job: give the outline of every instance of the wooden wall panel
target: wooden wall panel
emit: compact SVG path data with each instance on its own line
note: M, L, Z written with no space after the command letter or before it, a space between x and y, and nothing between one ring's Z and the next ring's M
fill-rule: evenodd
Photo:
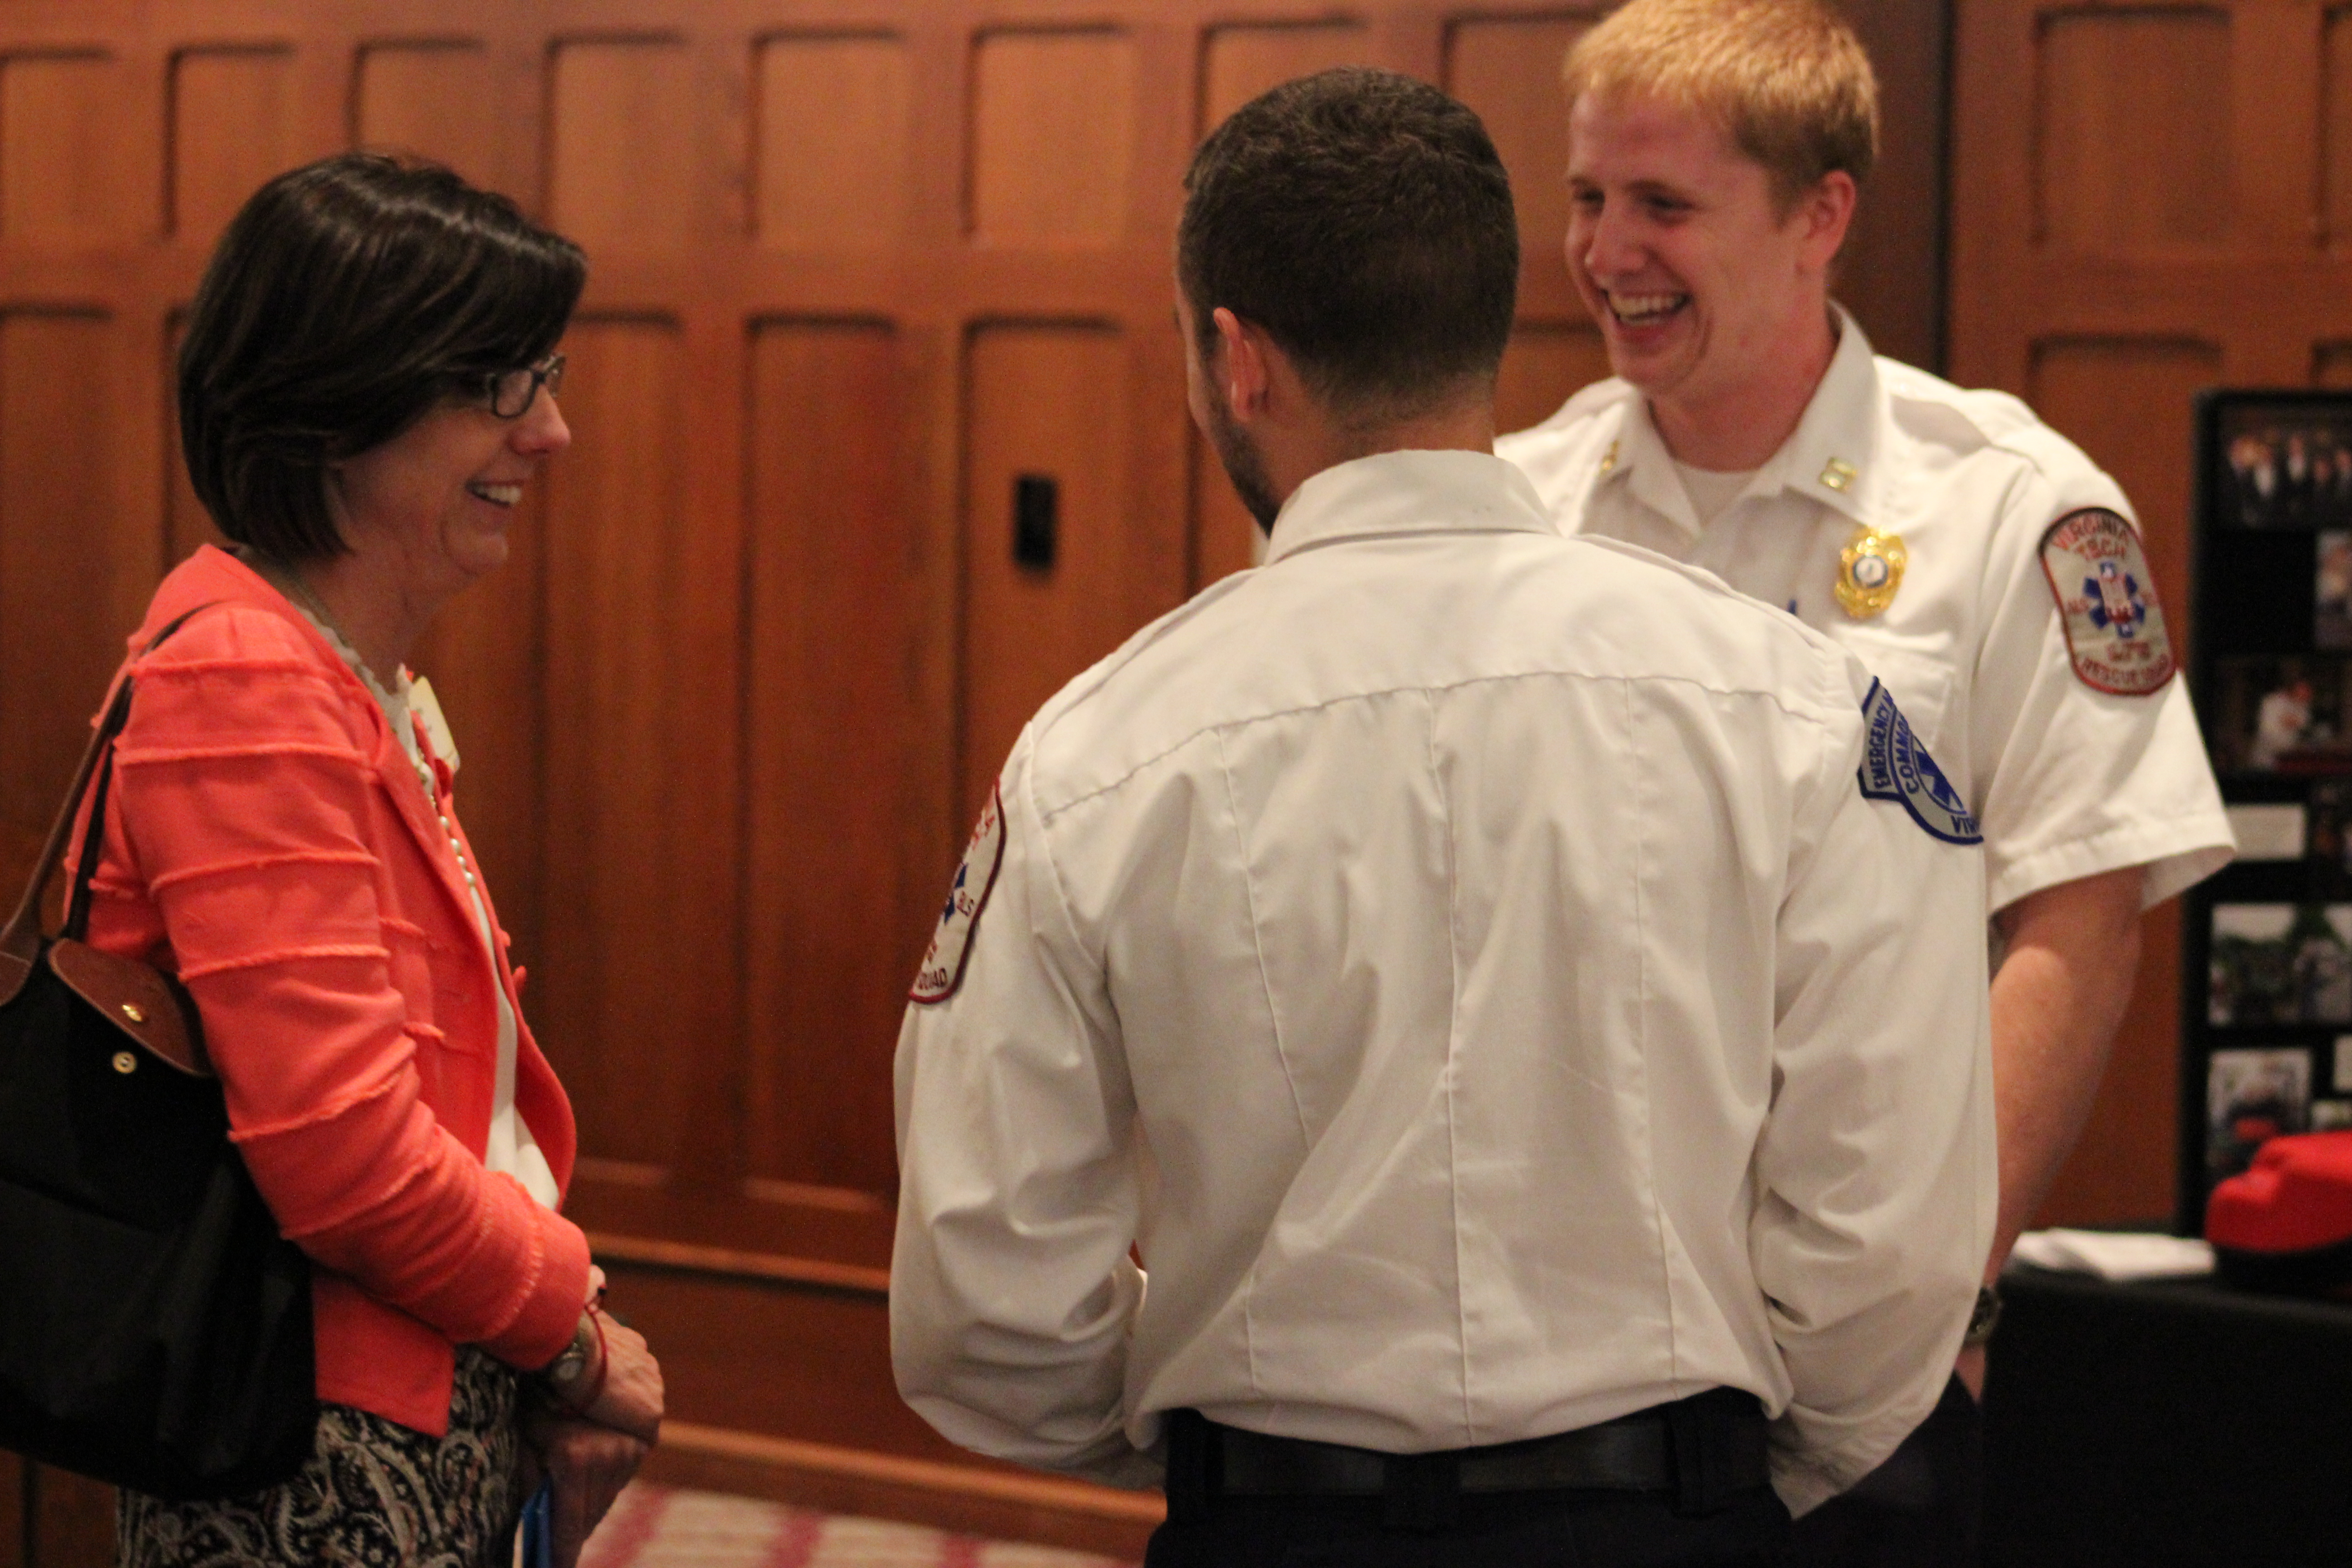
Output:
M586 244L592 269L563 406L579 437L518 514L508 566L449 605L412 662L436 681L464 751L463 810L530 980L524 1006L572 1093L587 1142L570 1205L609 1259L719 1270L840 1322L799 1339L798 1319L699 1296L676 1326L677 1419L719 1439L887 1447L899 1500L955 1490L950 1454L898 1405L882 1370L889 1228L888 1053L900 994L986 778L1036 702L1195 584L1250 560L1254 533L1213 464L1189 466L1167 251L1188 150L1211 123L1266 86L1331 64L1372 60L1457 84L1496 124L1529 199L1529 284L1505 383L1506 408L1531 418L1581 375L1581 316L1556 269L1553 53L1588 0L1372 0L1342 13L1290 0L1118 0L1005 8L988 0L752 5L742 0L418 1L263 8L237 0L124 6L15 0L0 26L0 721L36 701L47 726L0 752L0 821L69 766L102 675L158 571L212 534L181 473L171 415L172 345L218 227L264 177L341 144L389 143L453 163ZM17 657L9 563L53 549L10 532L28 503L87 533L73 589L91 652L47 643ZM1060 482L1056 564L1031 574L1009 562L1012 479L1024 472ZM46 1490L43 1567L107 1554L103 1490ZM1010 1519L1046 1494L971 1464L982 1479L940 1517ZM42 387L36 426L9 425L28 377ZM78 331L103 340L77 367L58 342Z
M1523 324L1513 335L1498 375L1496 397L1496 426L1500 432L1524 429L1549 417L1577 390L1611 374L1606 351L1596 327L1581 322L1574 324Z
M519 942L512 962L542 973L543 800L546 789L542 740L546 731L544 602L548 471L544 468L514 514L506 563L464 591L445 608L411 659L413 668L431 680L457 742L462 764L455 790L466 829L496 900L499 920ZM535 989L525 1014L536 1023L541 1016Z
M688 1127L673 959L685 921L696 931L709 929L698 906L728 901L724 889L681 887L670 848L681 811L723 809L695 788L696 760L675 752L677 710L708 673L681 668L675 657L687 520L681 503L683 348L677 325L665 320L590 319L575 324L566 342L572 367L564 402L576 446L548 469L550 535L546 551L545 763L552 786L544 804L542 947L530 1009L540 1036L579 1106L583 1151L601 1158L666 1172L687 1140L723 1135L722 1130Z
M1339 19L1325 21L1266 21L1215 26L1207 34L1202 67L1200 123L1203 134L1253 98L1282 82L1340 65L1377 63L1370 32L1361 22Z
M1479 20L1457 24L1449 30L1444 87L1480 115L1510 174L1522 243L1521 310L1538 305L1557 311L1580 310L1567 269L1562 247L1569 214L1565 174L1568 152L1566 103L1559 75L1567 52L1592 24L1580 16Z
M2322 70L2322 132L2318 148L2323 183L2319 219L2329 243L2339 250L2352 248L2352 7L2329 10L2324 19Z
M2038 231L2052 247L2073 251L2123 251L2217 241L2231 227L2230 98L2215 87L2230 78L2231 21L2228 12L2209 9L2154 9L2060 12L2045 19L2036 100L2040 145Z
M496 184L499 103L489 54L480 42L461 39L373 45L360 51L352 106L352 140L354 145L412 154L440 162L477 184Z
M123 61L106 53L20 56L0 61L0 241L42 245L103 244L131 240L156 221L157 185L137 167L121 110L131 84Z
M2118 479L2134 503L2154 576L2168 616L2179 616L2188 604L2191 486L2191 405L2195 392L2221 380L2221 358L2217 345L2192 341L2054 340L2037 346L2028 395L2037 411ZM2083 1213L2118 1217L2165 1214L2172 1194L2173 1107L2177 1105L2178 906L2168 904L2145 922L2140 974L2085 1133L2060 1177L2052 1201ZM2194 630L2179 621L2184 644Z
M1137 130L1138 59L1133 39L1114 30L1091 29L1066 32L1024 30L985 34L977 42L972 70L971 231L983 244L1111 243L1123 236L1128 226L1130 171Z
M786 1290L731 1288L721 1282L685 1276L630 1276L620 1310L665 1348L664 1370L674 1407L693 1409L703 1423L945 1459L957 1452L901 1402L871 1398L872 1389L891 1385L887 1337L874 1335L866 1303L846 1295L817 1300ZM761 1356L794 1369L771 1381L745 1377L740 1346L747 1341L762 1346ZM789 1407L779 1406L772 1391L779 1384L803 1393Z
M2336 342L2318 343L2314 349L2312 379L2313 384L2326 387L2352 387L2352 342Z
M1833 292L1857 317L1879 353L1940 373L1945 367L1946 226L1950 0L1843 0L1840 6L1867 49L1879 84L1882 126L1879 155L1838 261Z
M2230 13L2227 53L2227 100L2221 119L2230 141L2222 215L2241 246L2305 250L2322 235L2322 213L2314 206L2321 181L2322 152L2315 128L2326 72L2315 72L2323 46L2323 16L2310 5L2250 5Z
M114 458L108 411L113 331L109 321L90 314L0 314L0 734L8 738L0 770L0 888L21 888L87 739L89 720L121 651L125 629L111 625L107 563L110 496L103 481Z
M1156 1493L1102 1489L960 1453L898 1401L874 1401L867 1391L889 1380L887 1328L874 1301L842 1293L819 1294L689 1273L622 1268L614 1275L613 1303L662 1346L671 1407L700 1411L694 1424L670 1420L646 1475L667 1484L738 1491L860 1515L891 1517L911 1510L940 1528L1001 1540L1035 1540L1133 1563L1162 1511ZM765 1347L761 1360L777 1376L746 1378L741 1347L746 1341ZM1020 1554L992 1548L984 1558L1012 1567ZM958 1479L953 1492L940 1488L942 1476Z
M56 1469L39 1468L31 1492L27 1535L32 1549L30 1568L113 1568L115 1489L100 1482Z
M1126 410L1102 395L1127 383L1127 345L1108 326L1006 324L982 327L971 339L967 380L968 432L964 526L964 618L961 815L974 818L1024 722L1069 678L1111 649L1146 616L1135 613L1141 603L1171 608L1183 595L1181 582L1137 583L1125 520L1128 510ZM1016 564L1013 550L1014 488L1021 476L1045 479L1056 488L1059 517L1055 563L1047 570Z
M566 41L551 56L550 205L556 226L592 249L601 244L629 250L681 248L691 238L698 190L696 181L678 178L678 171L694 167L692 63L681 41L659 37Z
M2326 383L2347 374L2336 347L2352 341L2352 257L2330 244L2346 134L2335 84L2347 51L2339 7L2251 0L2116 7L2043 0L1961 0L1955 44L1951 331L1954 378L2018 392L2119 479L2134 500L2178 634L2190 640L2185 578L2192 395L2202 386ZM2145 921L2143 970L2090 1126L2041 1216L2044 1223L2147 1220L2171 1208L2179 921L2168 907Z
M763 40L759 51L753 230L762 244L787 248L880 248L902 237L909 216L913 73L908 45L902 37L885 34L782 35Z
M179 347L185 335L185 311L174 310L165 324L158 402L162 407L166 478L163 525L163 556L166 565L179 563L204 542L226 543L194 490L184 459L177 415L177 363Z
M2187 604L2191 484L2191 402L2196 392L2222 380L2222 359L2218 344L2189 340L2057 338L2036 345L2027 396L2038 412L2119 481L2134 504L2152 569L2168 608Z
M909 752L937 739L917 728L911 677L916 629L907 588L915 543L907 523L904 396L894 331L884 323L773 321L755 331L751 353L747 784L747 924L765 936L746 953L745 1016L772 1046L751 1061L749 1171L752 1178L888 1194L896 1190L888 1076L867 1068L890 1054L925 925L919 915L937 897L935 867L908 865L904 854Z
M0 1568L30 1568L26 1560L24 1504L26 1481L26 1466L14 1454L0 1450Z
M304 151L294 93L294 53L289 47L264 47L191 49L177 55L172 66L170 227L184 243L208 247L247 197L268 178L300 162Z

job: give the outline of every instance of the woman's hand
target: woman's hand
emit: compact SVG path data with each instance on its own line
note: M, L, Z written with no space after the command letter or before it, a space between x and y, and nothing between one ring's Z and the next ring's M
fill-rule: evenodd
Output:
M625 1434L648 1447L656 1442L665 1410L665 1390L661 1372L643 1335L607 1314L599 1313L604 1362L600 1387L593 1400L572 1412L583 1419ZM589 1373L589 1386L595 1386L599 1381L593 1369Z
M626 1433L583 1417L567 1415L537 1399L527 1400L520 1419L525 1449L523 1471L526 1492L535 1490L541 1476L551 1480L551 1545L554 1568L574 1568L585 1542L638 1468L649 1445Z

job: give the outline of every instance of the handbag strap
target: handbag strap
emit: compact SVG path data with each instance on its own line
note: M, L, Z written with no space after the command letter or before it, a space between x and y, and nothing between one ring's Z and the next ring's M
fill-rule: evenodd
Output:
M84 836L65 931L77 937L87 918L90 886L102 840L104 803L110 772L110 747L127 721L131 692L131 668L136 658L150 654L210 603L190 609L166 625L116 676L105 712L83 754L17 908L0 935L0 957L18 962L0 969L0 984L17 979L6 970L27 971L37 959L43 940L41 907L49 880L58 868L84 795L97 775L98 792ZM0 985L13 993L13 983Z

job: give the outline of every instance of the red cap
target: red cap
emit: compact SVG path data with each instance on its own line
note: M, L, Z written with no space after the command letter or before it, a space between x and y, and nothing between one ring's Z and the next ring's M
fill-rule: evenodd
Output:
M2250 1170L2220 1183L2209 1200L2205 1228L2207 1239L2218 1247L2260 1253L2303 1252L2352 1242L2352 1131L2276 1136L2262 1145Z

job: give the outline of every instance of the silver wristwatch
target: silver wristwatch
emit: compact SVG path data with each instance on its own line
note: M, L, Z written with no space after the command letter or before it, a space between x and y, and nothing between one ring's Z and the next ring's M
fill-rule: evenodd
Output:
M1992 1336L2001 1312L2002 1302L1997 1286L1988 1284L1980 1286L1962 1342L1964 1347L1983 1346Z
M593 1330L583 1314L570 1343L540 1374L558 1394L567 1394L583 1381L589 1369L595 1346Z

